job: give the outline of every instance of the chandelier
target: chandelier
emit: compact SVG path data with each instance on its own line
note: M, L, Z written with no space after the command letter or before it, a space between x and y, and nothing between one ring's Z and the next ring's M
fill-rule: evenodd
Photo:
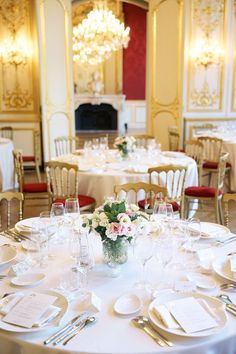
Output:
M105 2L99 2L95 7L82 22L73 28L72 48L73 50L73 60L84 64L97 65L110 57L114 51L121 49L123 47L127 48L130 37L129 38L130 27L125 28L124 23L121 23L119 19L117 19L111 11L107 9Z

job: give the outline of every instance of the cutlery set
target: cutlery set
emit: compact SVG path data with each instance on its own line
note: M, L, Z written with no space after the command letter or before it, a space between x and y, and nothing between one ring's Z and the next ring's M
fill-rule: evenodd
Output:
M73 338L86 326L92 324L96 322L96 318L88 313L86 312L85 312L75 317L71 320L60 330L53 335L46 339L44 342L45 345L51 344L55 346L59 344L61 344L65 345Z
M231 299L230 299L228 295L224 294L220 294L215 297L222 301L226 304L226 310L235 316L236 316L236 304L233 303Z
M16 242L20 242L24 240L28 240L30 238L26 236L21 234L22 233L17 232L13 227L12 229L8 229L1 232L2 235L9 238L10 239Z

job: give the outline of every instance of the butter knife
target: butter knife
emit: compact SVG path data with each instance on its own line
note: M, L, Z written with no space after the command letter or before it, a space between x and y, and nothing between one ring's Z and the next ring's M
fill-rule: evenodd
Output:
M84 313L78 315L68 322L62 329L58 331L54 334L48 338L43 342L46 346L47 345L58 339L60 336L64 334L68 331L77 323L81 321L87 315L88 317L88 313L84 312Z
M63 333L55 340L51 343L55 346L67 340L69 337L71 335L83 328L84 325L87 319L88 318L83 318L83 319L79 321L75 324L68 329L70 330L68 330Z

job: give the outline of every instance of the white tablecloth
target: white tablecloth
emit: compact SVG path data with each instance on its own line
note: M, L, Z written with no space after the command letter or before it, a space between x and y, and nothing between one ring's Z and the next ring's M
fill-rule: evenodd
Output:
M159 347L150 337L141 330L133 326L130 321L133 316L123 317L115 314L113 310L113 306L116 299L122 294L133 289L133 285L140 276L140 267L130 253L128 262L123 266L121 276L117 278L112 278L107 275L107 266L102 263L101 256L101 243L98 237L93 236L92 240L96 262L94 269L89 273L89 288L97 294L102 300L102 310L97 315L98 320L96 324L85 329L79 334L65 347L61 345L56 347L50 346L43 346L43 342L50 334L55 333L55 329L50 330L45 330L29 334L23 334L9 333L0 329L0 354L20 354L67 353L114 354L155 354L162 353L185 354L236 354L236 318L228 313L228 322L221 332L210 337L196 339L186 338L165 334L175 345L171 348L167 347L163 348ZM59 279L69 266L69 257L66 247L62 245L58 249L58 257L50 261L48 268L43 270L47 275L45 281L31 290L41 290L53 288L58 284ZM69 311L65 318L65 322L84 308L78 298L69 303ZM216 257L220 257L236 249L236 242L223 247L211 247ZM1 281L0 296L7 292L19 291L23 288L18 288L10 285L9 280ZM201 292L209 296L216 296L219 292L219 288ZM146 297L146 302L142 314L146 313L150 300ZM218 285L226 281L214 275ZM149 273L156 270L150 262L149 269ZM236 302L236 293L230 293L230 297ZM23 249L18 244L19 251ZM2 274L4 269L0 269Z
M192 186L197 186L198 180L197 167L195 162L192 158L188 157L184 154L171 152L171 154L158 152L154 153L140 152L127 159L123 160L120 159L119 153L114 150L110 150L103 155L102 153L93 151L88 155L64 155L57 158L58 160L79 165L80 172L79 179L79 194L89 195L95 198L98 206L102 204L105 197L112 196L114 193L114 185L138 182L149 182L149 176L147 173L148 168L151 167L170 164L175 165L188 166L185 187Z
M6 191L14 188L14 165L12 152L14 147L13 148L13 143L10 139L0 138L0 191Z

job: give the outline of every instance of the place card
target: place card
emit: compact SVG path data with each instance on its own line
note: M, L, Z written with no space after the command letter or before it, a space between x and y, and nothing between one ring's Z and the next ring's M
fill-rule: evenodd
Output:
M216 321L200 304L196 299L192 297L180 299L171 301L165 304L170 312L176 320L186 333L192 333L216 327L218 325Z
M16 304L11 310L2 320L2 321L19 326L23 327L30 328L36 323L47 309L56 301L57 297L45 294L36 293L32 293L27 295Z

